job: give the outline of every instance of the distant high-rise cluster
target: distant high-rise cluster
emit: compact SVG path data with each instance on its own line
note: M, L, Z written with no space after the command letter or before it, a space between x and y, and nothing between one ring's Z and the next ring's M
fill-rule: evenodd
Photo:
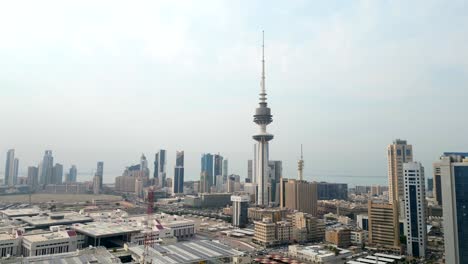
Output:
M15 151L14 149L10 149L9 151L8 149L7 155L4 178L4 184L8 186L13 186L17 184L19 161L15 156Z

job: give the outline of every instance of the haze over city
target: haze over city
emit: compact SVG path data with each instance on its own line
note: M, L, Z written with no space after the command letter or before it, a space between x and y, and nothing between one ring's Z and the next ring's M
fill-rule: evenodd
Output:
M86 2L39 1L22 2L10 1L0 3L0 117L2 121L0 141L0 160L4 160L6 151L14 147L20 160L20 176L27 173L27 166L39 164L46 149L53 150L55 159L66 167L76 163L83 180L92 178L97 159L106 163L104 182L112 182L127 166L138 163L141 153L145 153L151 163L160 147L168 150L168 167L172 168L176 150L185 150L186 180L199 179L201 153L220 153L229 160L230 172L246 177L248 159L253 158L253 143L251 136L257 129L251 120L258 100L261 65L261 31L265 29L266 87L274 121L268 128L276 137L270 145L270 159L283 161L284 175L295 178L300 145L304 144L305 178L309 180L324 180L333 176L334 181L352 184L363 182L382 184L387 182L386 146L396 138L406 138L414 147L415 158L428 165L444 151L459 151L468 148L468 143L456 137L468 133L468 124L460 119L466 107L468 21L466 1L452 1L450 5L440 1L329 1L320 3L305 1L205 1L199 2L151 1L128 4L117 1ZM0 173L5 172L1 162Z

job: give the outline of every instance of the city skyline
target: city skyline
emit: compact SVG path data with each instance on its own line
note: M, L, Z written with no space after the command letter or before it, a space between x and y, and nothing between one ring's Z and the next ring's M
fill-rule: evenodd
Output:
M466 81L465 28L451 25L467 25L466 6L456 3L450 5L434 2L421 4L392 2L359 2L344 4L299 3L284 5L271 2L266 10L261 3L239 3L218 2L213 6L170 3L147 3L125 7L119 4L95 7L109 22L99 20L82 4L57 3L64 15L52 14L41 5L35 6L39 12L19 12L23 7L15 3L2 3L0 22L5 25L15 23L15 30L3 26L0 31L7 41L0 42L0 54L8 67L1 66L0 91L0 111L2 120L6 123L0 139L0 160L5 160L5 152L13 147L20 158L20 174L25 177L28 166L37 166L43 152L50 148L66 168L75 163L81 172L93 177L96 161L102 160L106 162L105 182L111 182L125 166L142 152L150 156L160 148L168 149L171 156L178 148L186 151L186 180L198 178L199 157L203 153L221 153L230 159L230 171L245 178L247 171L246 159L253 159L252 144L247 138L257 129L249 120L257 98L252 96L258 89L261 31L265 30L268 42L266 48L269 64L267 72L270 105L275 109L275 122L268 128L276 137L270 151L270 159L283 161L285 176L290 177L296 174L297 146L303 143L308 165L304 170L305 180L324 179L328 176L342 175L379 177L377 182L384 184L386 179L385 146L396 138L403 138L415 146L418 160L427 165L445 151L462 151L468 148L468 143L445 137L434 140L434 135L443 135L444 127L434 125L431 120L444 119L446 126L455 128L462 134L468 132L468 127L457 120L455 113L460 113L467 94L463 85ZM227 120L220 129L227 141L211 128L214 120ZM80 9L91 18L84 23L73 13ZM247 17L243 10L258 11L262 20ZM118 19L122 14L135 18L125 25ZM140 123L141 131L123 124L130 121ZM427 27L423 21L440 21L439 26ZM368 156L368 163L362 165L356 157ZM157 41L156 34L167 37L167 41ZM354 182L355 178L342 177L340 181ZM175 122L183 112L186 122ZM216 25L208 21L218 18L223 22ZM198 20L197 12L206 15L206 19ZM59 17L63 26L53 26ZM342 162L335 164L334 157L341 157ZM78 40L75 32L85 32ZM52 122L40 122L45 116ZM37 28L29 26L34 19ZM433 98L438 98L437 104L431 104ZM173 161L169 160L167 166L173 167ZM288 21L287 28L280 21ZM32 47L24 43L38 43ZM431 108L430 118L425 114ZM0 167L1 178L5 168ZM428 176L433 168L427 167ZM186 136L189 129L193 136Z

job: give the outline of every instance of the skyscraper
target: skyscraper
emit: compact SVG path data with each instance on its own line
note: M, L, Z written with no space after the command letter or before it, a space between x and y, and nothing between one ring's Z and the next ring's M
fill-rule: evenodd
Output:
M162 188L166 186L166 150L161 149L158 153L155 154L154 171L154 176L157 180L158 186Z
M228 175L228 161L229 160L225 159L223 161L222 171L223 169L223 178L226 179Z
M176 154L176 163L174 171L174 178L172 184L172 190L173 194L183 194L184 174L184 151L177 151Z
M445 263L451 263L455 264L468 263L468 197L467 193L468 187L468 158L466 157L462 160L458 162L450 162L450 157L444 157L440 159L446 163L443 170L448 173L443 175L441 180L442 186L443 208L445 252ZM468 153L458 153L460 157L468 154Z
M216 176L221 175L223 175L222 169L223 165L223 158L219 153L214 155L214 170L213 181L213 185L216 185Z
M269 161L268 164L268 175L267 192L269 199L269 203L271 203L274 205L279 205L279 196L280 188L279 184L280 180L282 177L282 161Z
M15 149L11 149L7 151L7 156L5 169L4 180L4 184L8 186L14 186L17 182L18 170L19 164L19 160L15 158Z
M468 158L468 153L458 152L444 152L439 161L433 163L433 195L439 205L443 206L442 186L442 182L450 176L452 172L451 169L451 163L457 163L462 162L467 156Z
M247 179L251 180L248 182L253 182L253 169L254 171L253 164L253 160L248 160L248 164Z
M250 198L248 195L233 195L232 197L231 195L232 207L232 224L234 227L245 228L248 223L248 210Z
M201 171L200 188L200 192L210 192L214 182L213 177L213 155L209 154L203 154L201 160Z
M405 206L406 214L405 225L407 237L407 255L415 257L425 257L426 243L427 245L426 234L427 233L426 226L426 210L424 168L419 162L411 162L403 164L404 176Z
M95 175L95 176L99 177L99 190L102 190L103 186L103 175L104 163L102 161L98 161L100 162L97 162L97 169Z
M69 170L68 179L66 181L69 183L73 183L77 182L77 169L75 165L72 165L70 169Z
M38 167L33 166L29 166L31 167L28 167L28 183L33 189L37 187L38 183Z
M262 47L262 71L260 97L259 107L256 110L254 117L254 121L260 128L259 132L252 137L257 142L258 146L256 153L256 162L257 160L256 169L256 183L258 184L257 201L258 205L266 206L269 204L267 191L268 181L269 141L273 139L273 135L266 131L267 125L273 122L270 108L267 107L267 102L265 84L265 70L264 47L264 41Z
M392 144L388 146L388 173L389 195L389 202L392 203L396 201L404 200L403 168L403 164L408 162L412 162L413 160L412 145L408 145L406 140L396 139Z
M52 177L50 183L53 184L61 184L63 179L63 165L58 163L56 163L54 167L53 166Z
M400 250L400 236L398 214L398 207L397 203L393 203L393 204L381 201L374 201L370 198L368 202L369 232L369 244L373 246L378 247L388 248L394 250Z
M53 160L52 151L50 150L46 150L42 161L40 164L39 169L39 178L40 184L46 185L52 183L53 165Z

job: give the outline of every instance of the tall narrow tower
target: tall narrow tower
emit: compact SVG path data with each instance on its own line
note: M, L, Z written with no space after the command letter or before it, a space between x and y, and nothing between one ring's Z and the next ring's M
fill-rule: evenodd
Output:
M298 162L298 178L301 182L303 179L303 173L304 163L303 156L302 143L301 146L301 157L299 161Z
M257 195L257 204L267 206L268 204L268 194L267 190L268 180L269 143L268 142L273 139L273 135L266 132L267 125L273 122L270 108L267 107L267 102L265 86L265 70L264 47L264 36L263 34L262 51L262 69L261 86L259 102L259 107L255 110L254 121L260 128L259 132L253 136L253 139L257 141L256 162L256 175L258 188Z

